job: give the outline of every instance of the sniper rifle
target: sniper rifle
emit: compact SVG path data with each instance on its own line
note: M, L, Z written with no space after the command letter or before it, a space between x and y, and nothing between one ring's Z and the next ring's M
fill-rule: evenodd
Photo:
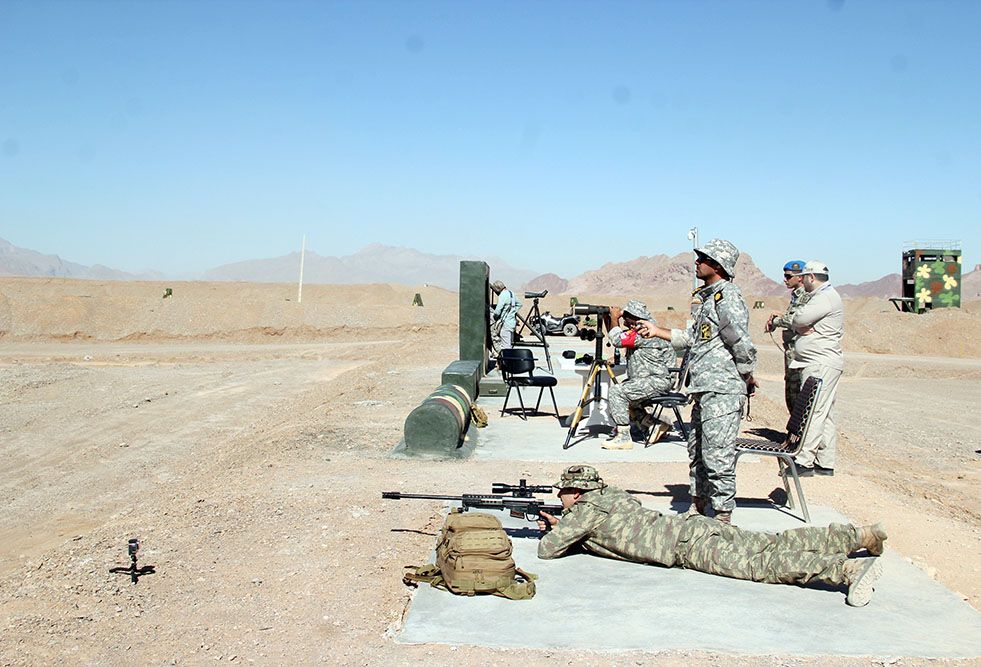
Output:
M508 510L512 517L533 521L545 521L547 531L549 522L542 517L542 512L558 517L564 509L561 504L551 504L533 497L533 493L550 493L555 490L550 486L528 485L523 478L518 485L494 483L492 487L493 494L465 494L458 496L427 494L412 494L395 491L382 492L382 498L394 500L413 499L451 501L460 503L462 511L477 509Z

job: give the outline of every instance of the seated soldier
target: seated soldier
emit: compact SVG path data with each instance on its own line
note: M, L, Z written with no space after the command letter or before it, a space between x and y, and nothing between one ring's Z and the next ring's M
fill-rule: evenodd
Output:
M646 428L655 428L651 440L656 441L670 428L669 424L649 418L640 405L642 401L662 395L672 389L673 381L668 368L677 361L676 352L669 342L655 338L646 338L639 336L636 330L638 322L653 319L651 314L644 303L632 299L622 309L610 307L610 326L622 319L623 326L610 327L608 337L613 347L626 350L627 379L610 387L608 399L611 415L616 425L609 441L602 446L606 449L633 449L633 438L630 427L631 423L640 423L646 437Z
M561 557L574 547L605 557L640 563L680 567L722 576L768 583L803 584L814 582L848 586L846 603L852 606L864 606L871 600L874 582L881 576L881 565L875 557L848 558L851 553L864 549L871 556L881 556L887 536L881 524L860 527L835 523L827 527L802 527L774 534L740 529L697 514L670 515L642 507L639 501L622 490L605 484L594 467L586 465L568 467L554 486L564 509L561 518L542 513L552 529L543 536L538 548L538 558L549 559ZM539 527L545 530L545 521L539 520Z

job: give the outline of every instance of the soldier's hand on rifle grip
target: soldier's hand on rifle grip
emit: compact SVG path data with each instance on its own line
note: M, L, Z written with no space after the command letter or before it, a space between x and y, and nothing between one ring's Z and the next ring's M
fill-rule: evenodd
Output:
M541 531L546 532L559 523L559 519L546 512L542 511L540 514L541 518L537 521L538 527Z

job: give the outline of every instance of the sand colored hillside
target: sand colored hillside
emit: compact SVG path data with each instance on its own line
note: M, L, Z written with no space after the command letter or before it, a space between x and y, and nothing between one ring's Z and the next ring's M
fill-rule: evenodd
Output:
M301 304L297 302L296 285L216 282L105 282L59 279L5 278L0 281L0 335L11 341L41 338L97 340L173 339L182 338L251 341L282 338L307 341L340 334L351 328L383 329L393 327L456 327L458 294L435 287L414 287L399 285L305 285ZM411 306L416 292L421 293L424 308ZM161 298L166 288L173 289L173 297Z

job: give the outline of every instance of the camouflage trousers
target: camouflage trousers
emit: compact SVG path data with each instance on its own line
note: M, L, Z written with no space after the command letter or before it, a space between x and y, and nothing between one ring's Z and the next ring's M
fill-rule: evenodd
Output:
M635 421L643 415L631 415L633 405L646 399L656 397L665 393L671 389L673 382L671 378L643 377L624 381L610 387L608 398L610 411L614 421L617 425L622 426L630 424L632 416Z
M788 530L775 534L745 530L697 515L690 516L681 531L677 549L677 564L685 568L716 575L767 583L806 584L814 581L835 585L845 583L843 566L849 554L861 547L855 526L834 523L827 527L804 527Z
M784 369L785 393L785 399L788 412L792 414L794 405L799 394L802 382L801 373L801 369L797 368L791 368L790 363L793 359L793 348L791 346L785 350Z
M692 498L709 501L714 510L730 512L735 508L736 481L735 476L735 443L746 397L742 395L707 392L695 395L688 441L690 472L690 491Z

